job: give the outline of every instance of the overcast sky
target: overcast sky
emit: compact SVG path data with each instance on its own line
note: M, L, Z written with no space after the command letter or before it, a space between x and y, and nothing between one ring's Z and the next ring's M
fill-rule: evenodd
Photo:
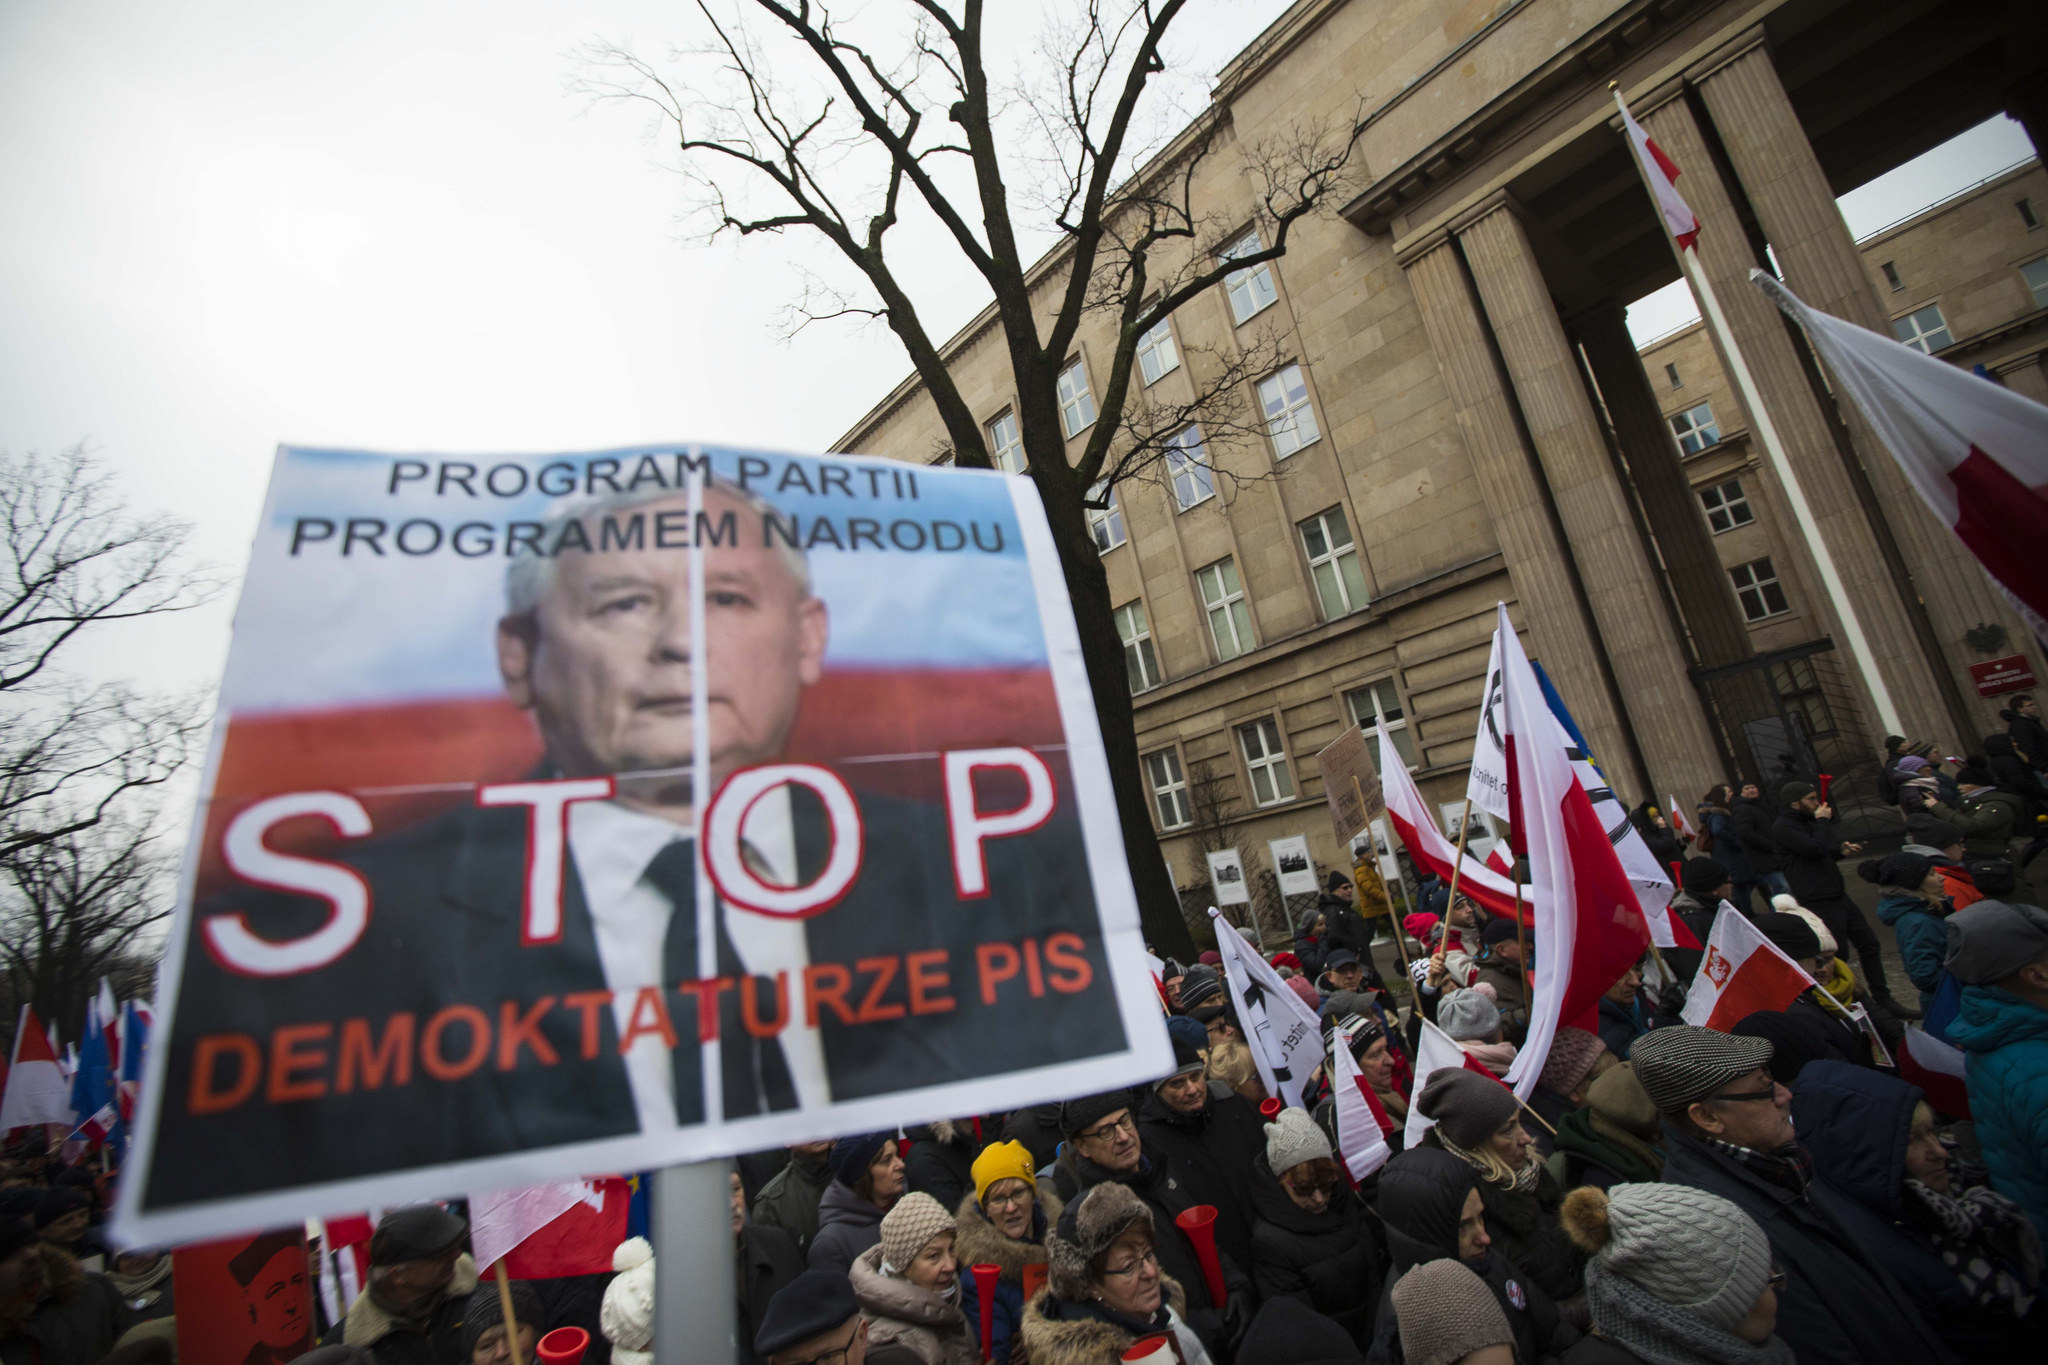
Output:
M781 341L777 314L798 292L788 248L773 241L690 246L678 223L684 192L639 115L567 94L578 46L594 39L627 40L652 57L687 32L682 0L457 0L317 6L234 0L7 0L0 20L0 450L52 452L85 439L120 471L133 503L190 518L203 555L239 573L277 443L475 452L593 448L648 440L699 439L821 450L907 372L907 361L889 333L828 324ZM1865 232L2027 155L2024 140L2005 124L1932 154L1894 186L1868 189L1851 223ZM221 607L132 635L95 662L165 684L207 684L221 671L230 608ZM1209 77L1286 7L1282 0L1196 0L1182 26L1177 101L1197 100ZM937 270L923 282L942 301L927 324L944 336L983 302L963 275ZM1042 0L1006 4L1003 52L1025 53ZM1684 310L1648 304L1632 321L1642 335L1668 328Z

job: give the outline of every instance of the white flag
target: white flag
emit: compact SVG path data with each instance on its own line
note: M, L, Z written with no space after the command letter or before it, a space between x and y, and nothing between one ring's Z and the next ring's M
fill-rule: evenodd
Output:
M1366 1083L1352 1054L1350 1036L1344 1029L1333 1030L1331 1082L1339 1153L1354 1183L1366 1180L1390 1159L1392 1151L1367 1095Z
M1259 954L1211 906L1210 913L1224 967L1227 986L1265 1089L1286 1107L1304 1107L1303 1090L1322 1060L1321 1030L1317 1015Z

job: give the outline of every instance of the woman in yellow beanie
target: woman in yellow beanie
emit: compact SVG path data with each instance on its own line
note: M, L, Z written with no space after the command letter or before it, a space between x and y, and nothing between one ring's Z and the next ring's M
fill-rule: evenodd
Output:
M974 1192L961 1202L957 1214L957 1246L963 1295L961 1307L978 1342L980 1305L971 1267L977 1264L995 1264L1001 1273L991 1300L993 1359L996 1365L1008 1365L1011 1339L1021 1320L1024 1305L1023 1276L1026 1265L1046 1265L1045 1236L1058 1220L1063 1207L1049 1187L1038 1188L1029 1150L1020 1141L991 1143L972 1164Z

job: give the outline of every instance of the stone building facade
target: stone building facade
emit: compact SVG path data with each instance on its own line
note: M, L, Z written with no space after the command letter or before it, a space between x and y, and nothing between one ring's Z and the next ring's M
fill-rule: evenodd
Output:
M1247 163L1264 140L1366 108L1361 175L1341 214L1299 223L1287 254L1178 309L1140 355L1149 385L1183 396L1216 354L1258 346L1278 359L1243 395L1265 431L1235 443L1188 436L1186 455L1156 481L1127 483L1097 528L1133 675L1139 736L1166 858L1184 888L1206 883L1202 848L1231 843L1259 869L1268 839L1305 832L1320 866L1341 865L1313 756L1351 722L1385 714L1425 796L1456 811L1469 759L1496 601L1503 601L1626 801L1696 798L1714 781L1830 769L1851 798L1881 734L1875 697L1851 668L1800 543L1769 541L1801 603L1795 617L1752 631L1695 487L1748 425L1732 393L1714 391L1728 426L1710 462L1682 461L1666 401L1623 326L1623 305L1678 277L1676 258L1614 126L1611 80L1677 163L1703 229L1700 247L1875 649L1890 703L1906 732L1950 742L1983 729L1990 710L1967 693L1965 629L1989 621L2027 638L1986 578L1918 502L1854 415L1837 409L1811 357L1743 277L1769 244L1791 287L1826 310L1883 328L1890 318L1833 198L2007 106L2032 125L2038 72L2014 70L2032 10L1961 32L1947 5L1894 0L1300 0L1220 75L1210 115L1219 141L1194 180L1198 209L1231 226L1203 248L1220 252L1258 227ZM943 425L914 377L885 398L835 448L920 461L943 448ZM955 378L1001 452L1014 402L992 313L947 343ZM1083 328L1062 397L1071 437L1095 418L1090 374L1108 345ZM1709 348L1678 337L1666 344L1707 383ZM1754 471L1759 506L1781 498L1770 471ZM1034 275L1049 292L1062 282L1057 252Z

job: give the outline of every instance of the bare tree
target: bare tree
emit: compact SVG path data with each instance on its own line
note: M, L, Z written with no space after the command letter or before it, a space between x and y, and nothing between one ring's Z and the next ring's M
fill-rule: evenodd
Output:
M907 0L889 44L865 41L811 0L737 0L720 14L702 0L703 41L677 53L673 76L623 47L590 50L582 87L594 96L648 101L671 128L709 235L803 232L827 244L854 276L849 290L807 290L797 316L880 318L901 341L943 422L952 456L961 466L990 467L984 434L916 304L902 263L918 258L895 234L910 213L930 222L988 286L1014 378L1022 449L1054 532L1108 752L1124 840L1148 935L1163 952L1192 948L1152 830L1108 585L1086 517L1124 481L1155 478L1171 437L1198 419L1212 440L1255 429L1246 391L1271 360L1270 341L1207 359L1192 404L1132 402L1137 344L1153 325L1232 274L1284 255L1295 224L1326 209L1341 190L1360 130L1357 114L1340 127L1303 125L1272 144L1242 147L1214 109L1159 146L1149 142L1141 115L1148 89L1167 70L1163 44L1186 0L1084 0L1066 32L1049 37L1035 79L1006 90L990 74L984 0ZM1056 388L1086 319L1105 320L1115 340L1100 380L1099 415L1078 458L1069 461ZM1245 218L1209 216L1195 207L1196 172L1229 143L1253 191L1259 248L1228 255ZM1051 278L1036 279L1025 245L1037 229L1051 229L1061 249ZM876 30L889 21L866 13L856 23Z

